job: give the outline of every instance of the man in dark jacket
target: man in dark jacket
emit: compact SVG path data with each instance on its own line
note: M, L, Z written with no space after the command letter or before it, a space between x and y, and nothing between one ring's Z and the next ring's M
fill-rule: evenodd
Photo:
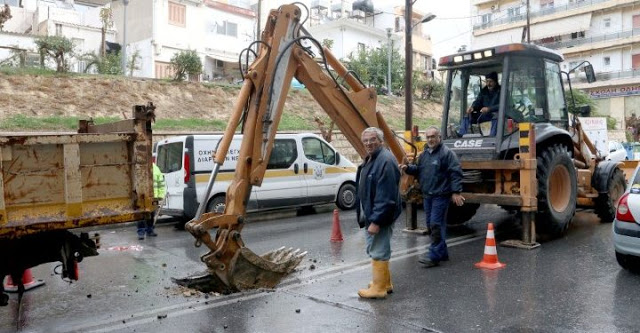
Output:
M501 88L498 82L498 76L496 72L489 72L485 77L485 87L481 89L480 93L469 108L467 109L465 118L463 120L463 125L460 131L460 134L465 134L468 130L469 126L473 124L492 121L490 135L495 137L497 130L497 119L496 119L499 108L499 101Z
M416 165L400 165L401 169L408 174L417 176L420 184L424 200L424 207L427 225L431 230L431 244L427 253L418 261L428 268L438 266L440 261L445 261L449 259L446 241L447 210L451 200L458 206L462 206L465 199L460 193L462 189L462 170L459 162L455 154L441 143L440 129L433 126L427 129L425 134L427 141L424 151L419 157Z
M393 291L389 268L389 261L391 254L391 242L393 223L400 214L402 209L399 191L400 173L398 162L389 150L383 147L384 140L382 130L372 127L364 130L361 136L362 141L368 154L363 163L358 168L356 177L357 185L357 216L360 227L364 227L366 231L366 250L372 261L372 267L373 279L367 289L360 289L357 294L363 298L385 298L387 294Z

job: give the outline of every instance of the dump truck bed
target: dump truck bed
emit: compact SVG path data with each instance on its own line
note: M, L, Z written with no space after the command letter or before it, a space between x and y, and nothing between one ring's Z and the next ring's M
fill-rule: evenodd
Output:
M90 122L81 122L79 133L0 133L0 235L0 239L11 239L44 231L65 230L74 228L125 222L149 218L153 210L152 162L151 155L152 141L150 125L154 112L143 106L135 106L134 118L104 125L94 125Z

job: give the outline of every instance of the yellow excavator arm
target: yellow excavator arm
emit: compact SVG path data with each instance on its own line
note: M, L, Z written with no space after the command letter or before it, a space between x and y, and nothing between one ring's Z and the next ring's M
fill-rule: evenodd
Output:
M365 157L366 151L360 140L361 132L368 127L382 128L388 146L399 162L405 161L405 152L395 136L376 109L377 94L373 88L368 88L333 56L330 51L304 32L301 23L301 9L295 5L285 5L270 12L255 59L246 71L243 84L226 129L215 155L214 166L205 195L202 199L195 218L186 225L186 229L196 238L196 246L204 244L211 250L200 259L208 266L207 278L185 279L176 282L189 286L225 292L260 287L274 287L282 277L295 269L305 254L293 249L280 249L259 257L245 246L240 235L252 186L260 186L263 180L289 88L294 77L303 84L361 156ZM224 213L205 212L206 202L218 172L224 161L235 132L242 121L243 137L234 178L227 191ZM322 66L314 59L310 48L304 47L302 43L311 43L319 53ZM208 231L217 227L216 235L213 239ZM411 180L403 178L403 187L407 188ZM338 81L346 83L346 88Z

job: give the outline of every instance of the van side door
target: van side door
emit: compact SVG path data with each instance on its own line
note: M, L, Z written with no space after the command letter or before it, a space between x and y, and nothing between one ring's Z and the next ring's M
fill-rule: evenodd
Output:
M300 164L297 143L294 138L276 138L274 144L261 187L253 187L257 194L259 209L277 208L298 206L306 204L307 200L307 186L303 174L304 170Z
M183 159L184 141L177 141L158 145L156 155L156 164L164 175L165 179L166 189L165 203L163 209L179 212L183 212L183 192L186 186L184 182L185 172L183 168Z
M335 197L342 182L340 170L335 166L337 161L335 150L325 142L315 137L304 137L302 140L302 148L304 155L303 168L307 171L303 174L307 182L308 190L308 199L311 204L327 203L335 201Z

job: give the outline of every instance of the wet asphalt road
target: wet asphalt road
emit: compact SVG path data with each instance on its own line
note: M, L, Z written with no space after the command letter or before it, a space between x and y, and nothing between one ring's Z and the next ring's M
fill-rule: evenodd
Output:
M326 207L317 214L297 217L293 211L281 212L276 220L259 221L265 214L256 215L243 231L245 243L258 254L283 245L304 249L309 252L299 269L274 290L259 290L224 296L218 295L189 294L171 282L171 277L182 277L205 269L199 258L206 250L193 247L193 239L187 232L175 230L170 223L157 226L159 237L138 241L133 224L100 230L102 245L99 256L85 259L80 265L80 281L69 284L52 275L55 264L40 265L32 270L35 277L45 281L46 285L25 294L19 320L17 320L17 296L12 294L9 306L0 308L0 332L37 332L428 332L638 332L640 328L640 276L619 269L611 246L611 224L602 224L589 212L578 213L567 235L560 239L545 241L540 248L531 251L498 247L499 259L508 266L500 271L484 271L473 268L473 264L482 258L487 221L496 222L498 241L518 237L519 231L514 228L513 216L494 206L481 207L475 218L463 227L450 230L449 241L451 261L429 270L420 267L417 260L429 242L429 237L402 232L404 221L402 215L394 233L391 269L395 290L386 300L360 300L355 292L370 281L370 263L364 251L364 234L357 226L354 212L341 212L340 219L344 243L330 243L332 211Z

